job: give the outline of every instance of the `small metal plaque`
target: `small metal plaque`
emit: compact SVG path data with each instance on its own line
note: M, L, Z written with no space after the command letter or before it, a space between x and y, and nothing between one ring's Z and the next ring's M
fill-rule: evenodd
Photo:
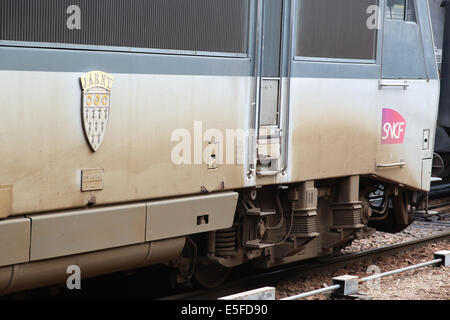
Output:
M102 169L85 169L87 170L82 170L81 175L81 190L82 192L93 191L103 190L104 184L104 170Z

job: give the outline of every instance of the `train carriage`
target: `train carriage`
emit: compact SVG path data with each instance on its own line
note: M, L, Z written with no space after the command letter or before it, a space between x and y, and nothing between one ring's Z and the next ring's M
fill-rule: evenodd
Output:
M0 293L4 294L65 281L69 265L79 265L85 277L164 263L178 270L180 281L189 281L192 274L203 286L217 286L234 266L246 263L265 268L332 253L375 228L395 233L411 224L411 210L422 205L425 193L429 190L439 94L439 84L428 0L39 0L1 0L0 11Z

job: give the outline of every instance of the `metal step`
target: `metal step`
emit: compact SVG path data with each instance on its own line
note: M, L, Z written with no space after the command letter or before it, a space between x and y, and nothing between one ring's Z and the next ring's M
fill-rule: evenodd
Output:
M261 208L250 208L252 209L247 209L247 215L252 216L260 216L258 217L274 215L276 214L276 211L261 211Z
M266 248L273 247L275 244L271 242L264 242L260 240L250 240L252 241L247 241L245 246L248 248L253 249L262 249Z

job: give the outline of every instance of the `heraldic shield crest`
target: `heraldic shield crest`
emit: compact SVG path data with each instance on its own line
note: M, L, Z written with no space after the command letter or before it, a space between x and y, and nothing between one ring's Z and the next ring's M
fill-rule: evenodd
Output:
M83 92L82 97L82 117L85 135L93 151L97 151L102 143L104 138L108 122L110 117L111 105L111 93L113 78L111 75L100 71L92 71L81 76L81 84Z

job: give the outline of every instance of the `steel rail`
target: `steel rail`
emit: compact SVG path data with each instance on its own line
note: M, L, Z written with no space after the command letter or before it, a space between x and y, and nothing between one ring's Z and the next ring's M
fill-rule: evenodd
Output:
M287 301L290 300L296 300L319 294L337 290L341 288L341 285L334 285L328 287L311 291L303 293L293 296L281 299L278 300L281 300Z
M380 278L391 275L413 270L427 266L434 265L442 262L442 259L436 259L434 260L407 267L386 272L378 274L373 275L363 278L360 279L360 282L364 282Z
M378 279L384 277L409 271L421 268L428 266L435 265L444 261L440 257L439 259L435 259L431 261L426 262L417 264L412 266L402 268L374 275L359 279L357 283L362 283L368 281ZM323 293L335 291L342 288L342 286L338 284L332 286L303 293L278 300L282 300L286 301L291 300L296 300L307 297Z

